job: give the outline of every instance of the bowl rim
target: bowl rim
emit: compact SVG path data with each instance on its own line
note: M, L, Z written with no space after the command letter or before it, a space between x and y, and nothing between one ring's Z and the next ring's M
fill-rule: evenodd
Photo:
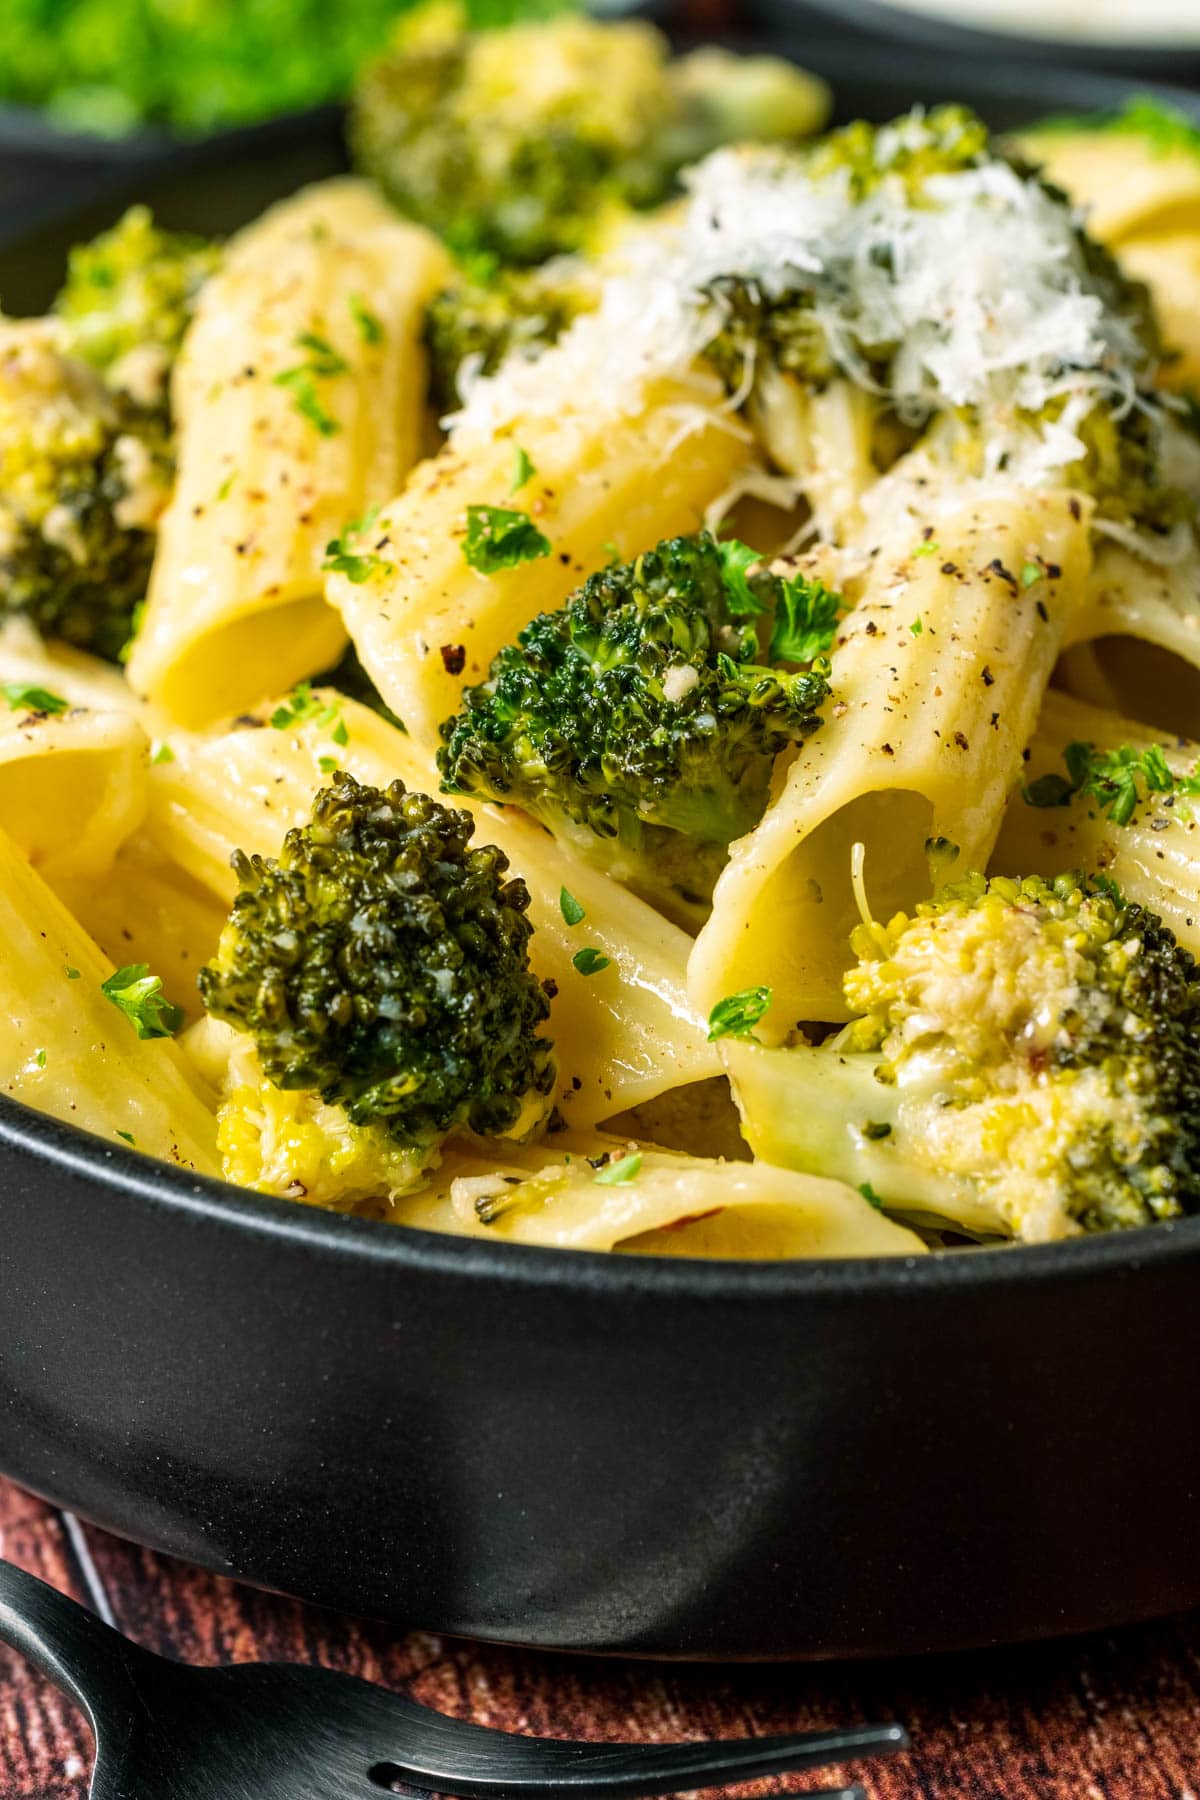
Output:
M280 1240L301 1252L418 1273L538 1289L616 1293L644 1298L683 1293L699 1299L841 1299L874 1293L923 1295L930 1289L974 1292L999 1288L1090 1283L1182 1260L1200 1261L1200 1216L1135 1229L1034 1245L1008 1245L982 1250L932 1251L924 1255L761 1260L675 1258L522 1244L449 1234L338 1213L246 1189L149 1157L0 1094L0 1157L11 1151L29 1156L47 1172L61 1172L160 1213L212 1228Z

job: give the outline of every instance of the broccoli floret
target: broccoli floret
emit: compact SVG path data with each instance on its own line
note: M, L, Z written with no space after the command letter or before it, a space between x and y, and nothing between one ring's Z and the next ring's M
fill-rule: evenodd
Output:
M206 1009L252 1040L255 1063L236 1070L221 1119L230 1172L248 1185L289 1193L297 1184L312 1193L313 1170L344 1176L348 1190L395 1194L417 1185L450 1132L525 1139L546 1122L556 1078L551 1045L538 1031L549 1014L548 999L529 967L528 891L520 879L505 879L508 861L495 846L469 847L474 821L396 782L382 792L341 773L316 796L310 822L287 833L279 858L235 856L239 888L215 958L197 978ZM288 1166L287 1138L299 1131L316 1137L297 1146L294 1166Z
M754 614L777 605L784 583L764 570L730 580L722 547L707 533L662 542L655 550L591 576L558 611L541 614L495 657L487 681L464 690L461 712L443 725L438 758L445 789L516 803L684 924L700 922L731 842L756 824L764 809L775 758L816 730L829 683L824 663L798 673L760 665Z
M146 414L107 389L91 367L60 352L58 328L51 320L0 323L0 613L26 613L44 635L57 637L114 660L129 637L134 608L145 593L155 542L155 526L169 492L170 454L158 414Z
M54 311L64 321L66 349L99 370L113 389L127 394L140 407L166 409L169 372L192 316L200 289L221 262L219 245L192 234L168 232L156 226L148 207L135 206L110 230L71 251L67 279L54 304Z
M603 23L575 13L471 33L460 0L430 0L401 21L391 50L366 68L354 100L350 135L358 165L378 179L401 210L435 230L461 255L488 253L507 263L529 264L592 244L610 208L655 206L669 193L679 168L733 134L792 136L819 125L827 108L824 88L810 77L776 59L751 59L739 83L739 58L671 62L667 42L651 25L637 21Z
M430 358L430 397L439 415L452 411L465 400L460 378L492 374L509 355L533 358L556 341L573 319L596 304L597 285L583 259L562 257L533 270L497 270L487 279L468 279L442 292L431 302L426 315L426 342Z
M751 1140L760 1153L867 1185L890 1206L936 1214L974 1232L1036 1240L1150 1224L1200 1210L1200 971L1156 915L1124 899L1105 879L1067 874L1052 880L972 877L886 925L865 922L853 935L854 963L844 987L856 1020L824 1047L731 1053L747 1060L741 1099ZM766 1058L767 1087L757 1088L753 1058ZM786 1119L776 1105L787 1090L794 1103Z

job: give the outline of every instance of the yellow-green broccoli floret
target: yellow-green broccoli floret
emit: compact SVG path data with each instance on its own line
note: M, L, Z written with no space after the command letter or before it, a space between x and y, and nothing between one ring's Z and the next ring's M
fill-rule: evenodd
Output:
M1200 972L1158 917L1125 899L1105 879L1068 874L1052 880L972 877L884 925L867 922L855 930L845 993L855 1021L826 1046L761 1053L796 1105L787 1120L750 1117L764 1096L743 1093L750 1131L765 1154L772 1135L790 1161L870 1187L888 1206L935 1214L973 1232L1034 1240L1146 1225L1200 1210Z
M768 571L744 545L720 545L703 533L663 542L643 555L595 574L558 610L537 616L494 660L487 681L465 688L461 713L443 724L438 760L446 789L517 804L663 909L693 925L702 917L731 843L761 818L776 757L814 732L828 691L827 666L815 659L831 637L837 597L821 593L833 609L811 646L798 642L779 660L814 663L800 672L762 664L756 617L774 611L781 641L798 622L797 589Z
M366 68L355 97L350 134L358 164L379 180L401 210L437 231L462 255L488 254L508 263L529 264L593 243L611 207L653 207L666 197L680 168L730 136L799 135L818 127L826 110L825 90L810 77L777 59L722 56L672 61L666 39L645 21L602 22L574 13L471 33L460 0L429 0L399 23L392 49Z
M102 372L109 385L144 407L166 406L169 371L189 325L200 290L221 261L221 249L216 243L191 234L170 232L157 227L148 208L136 205L110 230L71 251L67 279L53 306L64 323L66 348Z
M116 657L129 637L134 608L144 595L154 550L156 523L168 496L171 471L169 450L158 414L146 414L106 388L99 376L86 364L61 352L59 331L52 321L0 322L0 613L24 612L44 635L59 637L111 659Z
M395 782L384 792L342 774L316 796L310 822L287 833L279 858L236 856L239 889L217 953L197 978L205 1007L252 1043L253 1060L235 1059L220 1124L230 1177L277 1192L345 1187L357 1197L402 1192L418 1185L450 1132L526 1139L545 1126L555 1079L551 1042L539 1033L550 1005L529 964L528 892L495 846L470 847L473 819Z

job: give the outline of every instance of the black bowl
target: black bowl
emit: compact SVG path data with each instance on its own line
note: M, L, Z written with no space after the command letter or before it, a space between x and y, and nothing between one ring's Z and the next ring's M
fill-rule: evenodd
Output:
M330 1216L182 1175L0 1099L0 1467L29 1487L119 1533L224 1573L321 1603L445 1632L559 1648L694 1658L835 1657L947 1649L1112 1625L1200 1603L1200 1461L1195 1371L1200 1362L1200 1222L1038 1249L834 1263L692 1263L496 1246ZM274 194L340 165L337 132L310 129L248 161L207 149L172 161L144 188L172 224L237 225ZM9 305L44 305L72 240L113 218L129 191L0 237L0 287ZM1051 104L1046 90L998 92L963 71L931 66L897 84L875 70L842 96L842 112L895 110L913 101L961 96L1011 126ZM1055 76L1054 104L1094 104L1100 96Z

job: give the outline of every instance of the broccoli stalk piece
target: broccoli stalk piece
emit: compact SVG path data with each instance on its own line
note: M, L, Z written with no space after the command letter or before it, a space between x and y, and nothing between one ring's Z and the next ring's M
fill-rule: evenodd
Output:
M0 324L0 613L25 613L44 635L57 637L114 660L129 637L134 609L144 594L154 550L156 522L168 496L172 461L160 419L131 406L122 396L110 392L90 366L61 353L57 328L50 320Z
M653 207L666 197L680 168L731 136L796 135L818 128L829 106L824 86L780 59L704 55L671 62L666 39L643 21L604 23L573 13L471 33L460 0L430 0L400 21L391 49L366 68L354 98L350 135L357 164L378 180L402 211L438 232L457 253L524 265L591 245L613 209Z
M597 285L583 259L560 257L534 270L498 270L487 280L466 279L436 296L427 309L425 335L430 361L430 397L439 416L455 409L465 400L464 378L491 374L511 355L531 359L554 343L576 316L596 305Z
M766 1159L845 1178L899 1210L947 1219L973 1235L1015 1236L1030 1241L1144 1225L1200 1210L1200 979L1195 962L1154 914L1125 900L1102 878L1069 875L1018 880L973 876L889 923L857 927L845 990L856 1020L821 1048L763 1049L741 1043L726 1046L749 1142Z
M168 412L168 376L195 308L200 289L219 265L222 252L216 243L191 234L168 232L156 226L148 207L134 206L109 231L71 251L66 282L54 302L54 311L63 322L66 349L98 370L115 391L126 394L137 406Z
M796 673L760 665L754 616L776 602L784 584L764 570L731 578L729 548L702 534L665 541L652 551L591 576L558 611L540 615L497 655L485 683L464 689L461 712L443 725L438 759L445 789L516 803L671 916L695 927L702 919L731 842L754 826L763 813L776 756L814 732L829 689L825 664Z
M278 859L235 856L239 888L216 955L197 978L205 1008L251 1041L236 1061L220 1122L227 1174L243 1184L323 1201L328 1187L361 1198L395 1195L417 1186L452 1131L524 1140L546 1123L556 1076L551 1043L538 1032L549 1013L548 999L529 967L529 896L523 881L505 878L508 861L495 846L468 847L475 821L395 782L382 792L342 774L316 796L309 823L288 832Z

